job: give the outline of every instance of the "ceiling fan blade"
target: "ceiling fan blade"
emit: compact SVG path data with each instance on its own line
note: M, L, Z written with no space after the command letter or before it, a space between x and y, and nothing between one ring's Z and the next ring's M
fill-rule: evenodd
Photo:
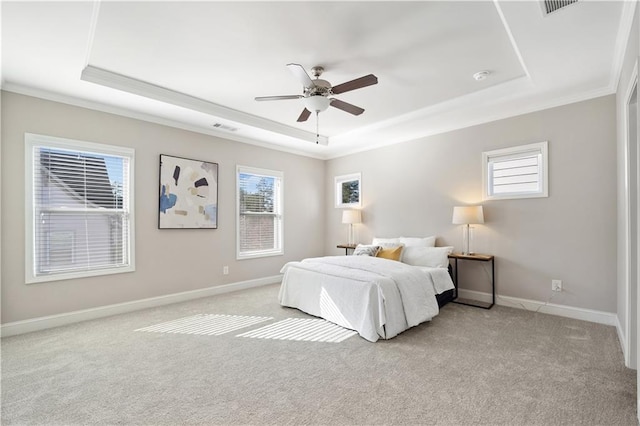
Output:
M297 122L303 122L307 120L311 114L311 113L312 112L305 108L300 115L297 120Z
M286 65L293 75L302 83L304 88L310 88L314 86L312 81L305 69L300 64L291 63Z
M255 97L256 102L257 101L263 101L282 100L295 99L299 99L305 97L302 95L282 95L280 96L271 96Z
M330 105L334 107L342 110L346 112L350 113L354 115L358 115L362 114L365 110L361 108L356 106L337 99L331 99Z
M379 82L376 76L372 74L340 84L336 86L332 87L332 94L339 94L376 84Z

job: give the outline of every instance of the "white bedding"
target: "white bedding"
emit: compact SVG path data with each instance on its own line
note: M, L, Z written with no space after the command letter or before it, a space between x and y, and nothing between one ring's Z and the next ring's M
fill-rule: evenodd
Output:
M453 283L446 269L410 266L400 262L368 256L328 256L330 257L311 258L298 262L289 262L280 270L284 274L279 296L281 305L296 308L315 316L321 317L344 327L355 330L364 338L373 342L381 338L388 339L411 327L432 319L439 311L435 294L454 288Z

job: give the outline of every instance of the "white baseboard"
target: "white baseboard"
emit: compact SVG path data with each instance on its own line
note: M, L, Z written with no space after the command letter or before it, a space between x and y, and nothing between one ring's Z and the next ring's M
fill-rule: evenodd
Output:
M629 368L629 362L627 350L627 345L626 336L623 332L622 327L620 322L620 318L616 315L616 322L615 326L616 328L619 341L625 362L625 366Z
M51 328L83 321L101 318L185 301L227 293L281 282L283 275L276 275L257 279L177 293L116 304L109 305L83 310L7 323L0 326L0 336L5 337L17 335Z
M277 283L282 280L282 275L276 275L262 278L167 295L65 313L2 324L0 328L0 336L5 337L17 335L114 315L206 297ZM555 304L546 304L542 302L512 297L496 295L496 301L497 305L529 310L538 312L614 326L616 327L623 351L625 353L625 340L617 316L611 313ZM487 302L491 302L491 294L463 289L459 289L460 298L467 298Z
M498 305L533 311L575 319L613 326L618 326L617 314L612 313L549 303L513 297L496 295L496 304ZM459 297L477 300L485 302L491 302L492 295L488 293L473 291L471 290L459 289Z

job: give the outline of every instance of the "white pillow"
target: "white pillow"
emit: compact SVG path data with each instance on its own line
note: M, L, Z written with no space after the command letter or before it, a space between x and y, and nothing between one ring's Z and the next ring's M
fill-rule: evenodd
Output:
M431 236L422 238L416 237L400 237L399 242L404 244L406 248L407 247L435 247L436 237L434 236Z
M373 238L372 243L372 245L383 245L383 244L388 246L393 245L398 246L396 245L400 245L400 238Z
M450 246L444 247L421 247L412 246L404 248L402 262L415 266L424 266L438 268L447 268L449 264L448 255L453 252L454 247Z

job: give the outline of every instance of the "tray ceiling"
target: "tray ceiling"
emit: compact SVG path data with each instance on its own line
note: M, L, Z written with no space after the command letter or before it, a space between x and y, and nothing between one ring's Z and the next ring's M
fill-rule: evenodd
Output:
M325 158L410 139L544 107L614 92L621 57L635 3L580 1L546 17L539 2L474 1L470 2L307 2L19 2L2 4L2 82L5 89L86 105L235 139ZM316 116L301 124L295 121L304 106L301 100L255 102L255 96L302 94L302 87L285 66L294 61L309 70L318 64L326 69L322 77L334 85L373 73L380 83L334 97L366 109L362 115L356 117L333 107L319 114L320 145L316 145ZM485 80L476 81L472 74L485 70L491 73Z

